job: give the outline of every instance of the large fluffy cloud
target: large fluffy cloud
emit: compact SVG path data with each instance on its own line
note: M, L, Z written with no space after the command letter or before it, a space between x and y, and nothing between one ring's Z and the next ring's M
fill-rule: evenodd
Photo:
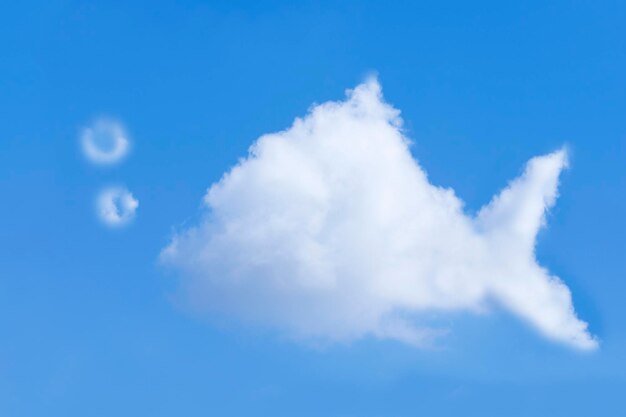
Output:
M299 119L286 131L261 136L251 148L249 155L211 186L204 198L208 210L201 224L180 232L162 252L162 259L180 271L182 290L193 307L279 328L294 337L330 341L352 340L367 335L396 339L419 346L437 331L423 326L422 318L435 311L484 311L493 301L522 318L548 338L582 349L594 349L598 342L587 332L587 324L576 317L567 285L538 264L534 255L535 235L544 224L545 212L556 202L559 174L568 162L565 149L529 160L524 172L473 217L463 212L463 203L452 190L433 185L409 151L409 142L403 135L398 111L383 101L378 81L372 79L350 91L344 102L329 102L313 107L305 118Z

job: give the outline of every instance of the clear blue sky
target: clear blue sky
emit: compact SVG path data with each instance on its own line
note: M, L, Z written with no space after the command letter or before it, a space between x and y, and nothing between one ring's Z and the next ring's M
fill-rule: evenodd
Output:
M359 416L558 416L621 415L626 382L625 271L626 195L626 4L618 1L436 2L279 2L68 2L52 1L3 3L0 14L0 416ZM577 312L601 340L600 349L587 355L548 341L503 310L482 317L462 314L447 317L451 332L435 349L416 349L397 342L369 339L319 350L286 340L269 329L216 324L188 313L171 299L177 280L157 262L174 229L197 221L205 189L230 168L260 134L285 129L313 103L339 99L372 72L377 72L387 100L401 110L413 152L434 183L454 188L472 214L517 174L529 158L568 145L572 167L563 174L559 200L538 240L537 258L569 285ZM119 166L104 168L87 164L77 144L80 128L102 114L124 122L133 140L133 153ZM92 209L95 192L108 183L124 183L140 201L136 220L126 228L111 231L99 223Z

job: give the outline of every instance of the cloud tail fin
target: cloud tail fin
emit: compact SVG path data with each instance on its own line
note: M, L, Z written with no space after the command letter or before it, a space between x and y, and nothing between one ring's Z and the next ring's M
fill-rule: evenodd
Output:
M484 233L501 237L515 242L523 249L532 251L537 233L544 224L546 211L553 206L558 195L558 182L561 171L568 166L567 149L561 149L546 155L533 158L527 163L524 173L512 182L488 204L481 209L476 219L477 226Z

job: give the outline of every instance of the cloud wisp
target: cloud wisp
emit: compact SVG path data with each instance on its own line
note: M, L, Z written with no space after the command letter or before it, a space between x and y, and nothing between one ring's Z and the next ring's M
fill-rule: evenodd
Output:
M110 227L120 227L128 224L134 218L136 210L139 205L139 203L127 189L123 187L116 186L103 189L99 194L96 200L96 207L98 218L106 225Z
M111 165L120 162L128 153L130 149L130 142L127 134L123 126L120 122L110 119L98 119L90 126L84 129L81 134L81 144L84 154L92 163L100 165Z
M246 157L209 188L204 200L208 211L200 224L180 232L161 253L161 260L179 271L181 292L193 308L213 314L225 314L247 322L275 327L293 337L306 340L348 341L367 336L395 339L418 346L427 343L438 331L420 324L420 319L431 312L486 311L493 301L529 323L545 337L585 351L596 348L597 340L587 331L587 324L576 317L568 286L537 263L534 252L536 234L545 224L545 212L555 203L560 173L568 163L565 149L530 159L522 175L514 180L475 216L468 216L454 190L431 185L424 170L411 155L398 110L384 102L379 83L373 78L349 91L345 101L319 104L285 131L260 136Z

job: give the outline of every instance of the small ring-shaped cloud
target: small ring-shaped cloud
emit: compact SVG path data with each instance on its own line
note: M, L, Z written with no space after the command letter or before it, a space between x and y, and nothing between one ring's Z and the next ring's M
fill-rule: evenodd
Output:
M83 130L81 136L81 142L84 154L92 162L101 165L109 165L114 164L122 160L127 154L130 148L130 142L122 124L114 120L108 119L99 119L90 126Z
M128 224L134 217L139 203L127 189L123 187L110 187L101 191L98 196L96 202L96 208L99 219L106 225L112 227L119 227Z

